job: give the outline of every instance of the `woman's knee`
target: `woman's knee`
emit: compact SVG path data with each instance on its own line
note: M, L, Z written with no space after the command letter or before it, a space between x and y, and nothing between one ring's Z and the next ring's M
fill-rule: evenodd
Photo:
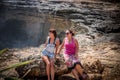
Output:
M55 63L51 62L51 68L54 68L54 64Z
M47 66L51 66L51 64L49 61L47 62L46 63Z
M51 70L54 70L54 62L51 62L50 67L51 65Z
M43 56L42 58L44 62L45 62L47 66L50 66L50 62L47 56Z
M76 64L76 66L74 67L81 69L83 69L81 65L80 64Z

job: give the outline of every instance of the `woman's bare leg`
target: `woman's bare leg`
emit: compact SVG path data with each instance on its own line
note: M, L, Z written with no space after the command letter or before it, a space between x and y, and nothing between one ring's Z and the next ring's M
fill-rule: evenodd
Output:
M46 70L48 78L48 80L50 80L50 62L47 56L43 56L42 59L45 61L46 65Z
M51 76L52 80L54 80L55 71L54 66L54 59L51 59Z
M85 73L84 75L84 70L81 66L80 64L77 64L75 68L76 70L80 75L83 79L84 80L86 80L90 77Z
M79 80L79 77L76 70L74 69L73 68L72 73L75 77L77 80Z
M79 65L81 64L76 64L75 68L77 72L81 75L83 74L83 68Z

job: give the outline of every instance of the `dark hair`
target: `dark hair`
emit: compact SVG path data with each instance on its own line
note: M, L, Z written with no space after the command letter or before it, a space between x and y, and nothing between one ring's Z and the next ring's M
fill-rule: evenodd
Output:
M52 29L54 28L50 29L49 28L49 32L52 32L53 33L55 38L57 37L56 29Z
M68 30L72 35L73 37L75 34L72 30Z

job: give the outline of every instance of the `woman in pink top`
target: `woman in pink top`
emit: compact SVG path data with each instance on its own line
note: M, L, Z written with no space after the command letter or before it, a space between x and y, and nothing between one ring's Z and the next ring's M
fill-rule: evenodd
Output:
M66 36L63 41L58 51L57 52L58 55L64 46L64 53L65 63L67 64L68 68L68 70L69 68L77 80L79 80L78 72L80 75L83 75L83 68L78 58L78 53L79 49L78 42L73 36L74 36L74 33L70 30L66 30ZM82 76L83 78L84 80L84 76Z

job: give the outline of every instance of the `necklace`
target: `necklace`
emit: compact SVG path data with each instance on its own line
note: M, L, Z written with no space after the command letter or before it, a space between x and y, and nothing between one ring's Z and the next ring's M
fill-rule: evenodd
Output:
M68 43L71 43L72 42L72 38L70 39L68 39Z

